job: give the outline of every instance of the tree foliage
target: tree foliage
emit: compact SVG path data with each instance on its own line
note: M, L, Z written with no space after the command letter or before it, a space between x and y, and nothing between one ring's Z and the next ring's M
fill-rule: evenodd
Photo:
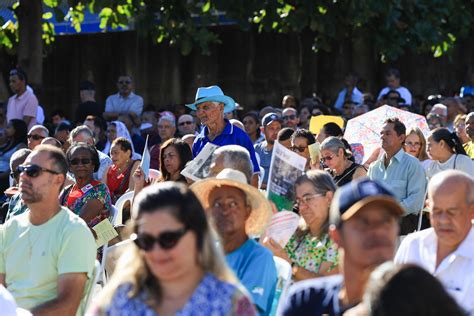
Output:
M409 50L417 53L430 52L437 58L448 52L458 39L467 37L472 34L474 22L474 1L466 0L311 0L142 0L43 0L45 11L43 18L43 38L47 44L54 40L54 28L51 21L54 11L56 20L66 19L80 33L85 10L98 14L100 18L100 25L102 29L122 27L133 25L138 32L151 32L156 42L179 46L183 54L188 54L197 47L204 54L210 54L210 45L221 42L215 25L229 22L239 26L244 32L255 29L261 32L311 32L314 36L313 50L317 52L321 50L330 51L337 42L354 40L357 36L366 36L372 41L377 52L382 60L395 60ZM17 34L17 25L11 21L4 21L0 34L0 44L8 48L13 48L18 39ZM66 13L61 9L66 4L69 9ZM16 9L17 3L12 9Z

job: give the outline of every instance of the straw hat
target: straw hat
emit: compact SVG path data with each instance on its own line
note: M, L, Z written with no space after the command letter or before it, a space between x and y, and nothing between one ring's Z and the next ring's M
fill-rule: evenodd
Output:
M206 211L209 209L209 196L213 189L217 187L226 186L234 187L241 190L246 194L247 200L250 204L251 209L251 213L246 222L246 233L250 236L260 236L271 220L273 214L270 203L260 191L247 183L247 179L243 173L237 170L226 168L219 173L215 178L201 180L195 183L190 186L191 190L195 193Z

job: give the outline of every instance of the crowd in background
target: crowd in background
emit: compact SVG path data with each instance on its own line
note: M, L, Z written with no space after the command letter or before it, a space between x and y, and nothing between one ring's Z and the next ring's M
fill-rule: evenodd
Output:
M81 102L71 118L60 109L46 117L22 69L13 69L9 79L12 96L0 110L0 186L3 193L0 224L0 307L19 305L11 313L75 315L87 313L94 315L277 315L474 315L474 152L474 80L461 88L458 96L431 95L416 101L407 87L402 86L399 70L391 69L386 72L386 86L375 96L359 91L357 74L348 74L334 104L325 104L315 95L301 100L285 94L280 105L266 105L258 109L237 103L218 86L200 87L188 104L164 110L144 106L143 98L134 93L133 77L121 74L117 81L117 93L107 97L104 107L95 100L94 83L85 80L79 87ZM277 142L305 159L305 172L293 184L295 200L292 211L300 218L298 227L285 245L264 233L278 210L266 196L274 147ZM321 115L341 116L345 122L385 105L425 116L430 133L426 134L396 117L384 119L379 132L380 146L368 157L361 159L355 145L344 138L344 126L329 122L316 131L310 129L310 118ZM118 200L131 192L129 202L121 211L126 228L115 226L118 236L109 242L109 254L96 246L96 226L106 220L113 221ZM208 142L220 147L210 156L209 170L199 182L186 177L180 172L199 155ZM100 291L94 291L95 261L107 262L109 280ZM291 271L291 281L283 282L282 265ZM313 158L310 147L319 142L318 160ZM149 170L140 166L149 157Z

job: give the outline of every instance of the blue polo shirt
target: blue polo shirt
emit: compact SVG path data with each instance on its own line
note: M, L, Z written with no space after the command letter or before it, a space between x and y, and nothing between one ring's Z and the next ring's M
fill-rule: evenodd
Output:
M253 165L253 169L254 173L258 173L260 170L256 157L254 148L251 140L245 132L239 128L232 125L229 120L225 119L226 124L222 133L219 135L212 141L207 137L208 131L208 127L203 127L200 132L196 137L194 141L192 149L193 157L196 157L207 143L210 142L215 145L219 146L230 145L239 145L247 149L250 155Z
M277 273L276 268L271 251L256 242L252 239L249 239L234 251L226 255L226 259L227 263L240 281L245 287L251 296L254 303L257 307L260 315L269 315L272 306L277 280Z

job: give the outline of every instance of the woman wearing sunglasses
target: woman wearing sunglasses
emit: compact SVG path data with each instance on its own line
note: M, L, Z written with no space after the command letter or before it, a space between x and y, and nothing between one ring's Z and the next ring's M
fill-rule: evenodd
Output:
M13 119L9 121L5 130L6 138L6 142L0 149L0 192L4 192L9 186L10 166L10 159L13 154L19 149L27 147L27 127L26 123L22 120L17 119Z
M309 130L303 129L297 129L293 134L291 138L291 150L295 152L307 160L305 170L309 170L311 165L310 164L311 160L310 158L310 154L308 146L317 142L314 136Z
M100 164L98 154L95 148L85 143L77 143L68 149L66 156L68 161L70 172L73 174L76 181L75 183L65 188L60 196L60 203L68 208L83 219L87 223L89 227L93 227L104 219L110 216L112 207L110 194L108 188L104 183L94 180L93 173L98 170Z
M295 183L296 200L295 203L302 218L300 225L287 244L284 249L272 239L264 239L263 244L271 250L274 255L282 258L291 264L293 273L293 279L298 281L300 280L336 274L338 273L337 263L338 257L336 247L328 235L329 221L329 208L336 188L335 184L330 175L323 171L319 170L312 170L297 179Z
M134 242L119 261L117 271L104 289L101 298L97 300L101 304L92 314L109 315L191 315L195 314L206 315L255 315L254 307L226 265L221 248L218 247L208 223L203 209L197 198L184 184L173 182L164 182L145 188L137 197L133 205L132 216L134 234L130 237Z
M324 140L321 145L321 163L327 166L337 186L339 187L350 182L354 179L366 176L367 172L365 167L356 163L351 160L352 153L347 150L343 141L336 137L331 136Z

